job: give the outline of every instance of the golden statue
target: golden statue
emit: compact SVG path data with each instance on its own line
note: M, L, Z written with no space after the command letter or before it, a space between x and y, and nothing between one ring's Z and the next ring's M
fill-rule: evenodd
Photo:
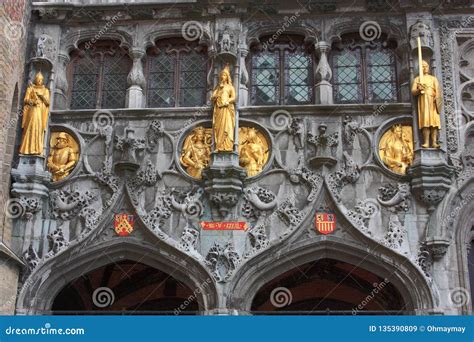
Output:
M43 85L43 76L40 71L35 75L34 84L29 84L27 88L24 103L22 126L23 131L21 144L19 149L19 153L25 155L43 155L44 145L44 135L47 125L50 96L49 90Z
M194 129L189 136L186 137L181 154L180 161L190 176L200 179L202 178L202 170L208 166L210 160L211 140L211 129L206 129L200 125Z
M423 142L421 146L424 148L439 148L438 139L438 134L440 127L441 94L439 83L436 77L429 75L429 66L426 61L422 61L422 69L419 76L416 77L413 83L412 90L412 94L418 97L418 125L421 130ZM430 143L430 137L431 139L431 146Z
M413 148L413 131L411 126L406 125L404 126L397 124L391 127L388 131L384 133L379 143L379 151L380 157L386 166L394 172L400 174L406 174L407 167L412 163L414 155Z
M47 165L50 172L52 173L53 181L58 181L67 177L74 168L78 160L78 153L79 149L77 143L72 138L70 139L67 133L62 132L58 133L54 131L51 135L51 147ZM53 147L54 140L56 142Z
M219 151L232 152L234 143L235 117L235 109L234 105L236 97L235 89L232 84L230 73L228 64L220 73L220 78L219 83L214 90L211 99L214 104L213 117L214 147L215 151Z
M267 162L269 153L268 144L264 136L256 129L252 127L239 127L239 161L241 166L247 168L247 174L249 177L254 176L261 172L266 162Z

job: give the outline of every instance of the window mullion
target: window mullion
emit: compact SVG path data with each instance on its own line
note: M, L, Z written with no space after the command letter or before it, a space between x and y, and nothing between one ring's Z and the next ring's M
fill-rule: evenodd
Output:
M367 103L369 98L368 93L368 68L366 63L367 61L366 55L367 51L366 47L362 47L361 50L361 57L360 61L361 65L361 88L363 99L363 103Z
M180 65L180 55L178 51L175 56L176 60L175 61L175 66L174 85L175 103L175 107L179 107L180 105L180 78L180 74L181 70Z
M104 83L104 76L105 68L104 63L105 57L104 59L104 54L101 53L99 56L100 56L99 63L99 75L97 85L97 91L96 108L101 108L102 104L102 98Z
M281 105L285 104L285 97L286 93L285 88L285 65L286 61L284 48L280 46L279 51L279 63L280 71L279 69L280 74L279 81L279 104Z

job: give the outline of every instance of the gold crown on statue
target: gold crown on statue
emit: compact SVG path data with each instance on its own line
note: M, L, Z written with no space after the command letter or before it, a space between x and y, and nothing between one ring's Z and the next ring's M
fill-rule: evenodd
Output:
M228 77L229 82L231 78L230 72L230 68L228 63L226 63L226 64L222 70L221 69L220 75L226 74Z

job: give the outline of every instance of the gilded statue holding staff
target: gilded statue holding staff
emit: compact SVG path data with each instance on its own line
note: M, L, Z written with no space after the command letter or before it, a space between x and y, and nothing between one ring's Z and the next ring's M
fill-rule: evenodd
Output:
M232 152L234 148L234 134L236 122L235 111L235 107L236 93L231 79L229 67L227 64L220 73L219 79L219 83L214 90L211 99L214 105L213 114L213 118L214 150L220 152Z
M419 74L415 79L412 86L412 94L417 97L418 111L418 125L422 135L422 148L439 148L438 137L439 131L441 126L440 122L441 102L441 90L437 78L429 74L429 65L426 61L422 60L420 37L418 37Z
M25 155L43 155L44 147L44 135L47 125L50 102L50 93L48 89L43 83L44 78L40 71L35 76L34 83L28 85L24 99L23 117L21 126L23 130L21 144L19 149L19 153Z

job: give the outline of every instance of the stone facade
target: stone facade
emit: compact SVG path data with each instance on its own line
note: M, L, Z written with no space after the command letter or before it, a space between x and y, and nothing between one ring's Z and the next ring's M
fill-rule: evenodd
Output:
M369 271L389 280L400 292L407 311L422 314L465 314L471 312L468 254L472 239L474 182L471 156L474 136L471 123L473 112L474 5L468 3L428 1L414 5L412 1L366 1L348 5L346 1L294 3L286 2L178 1L174 3L139 1L124 6L115 1L34 2L32 11L36 19L31 29L31 46L34 51L41 36L47 44L45 54L29 60L27 80L41 64L54 97L49 129L67 132L80 143L80 162L66 179L51 184L40 158L21 157L13 172L12 193L22 212L16 218L10 247L25 263L16 304L16 314L38 314L51 309L55 297L63 287L94 267L124 259L139 261L168 273L193 289L209 281L210 285L197 295L201 314L236 314L250 312L254 295L267 281L298 266L323 257L362 265ZM245 178L233 160L215 160L202 182L189 176L179 161L184 139L196 126L211 127L211 103L201 107L146 108L146 52L160 39L180 37L206 47L211 65L207 80L208 96L224 59L239 65L234 70L234 80L239 96L238 110L240 127L255 127L265 136L271 147L263 173ZM246 60L253 43L269 43L261 37L277 38L283 34L300 35L312 48L316 62L313 104L302 105L250 106L250 83ZM366 37L367 45L373 40L370 29L377 39L381 35L397 42L399 99L391 103L335 104L333 100L333 74L330 63L331 49L345 34L354 33ZM117 109L69 109L67 67L73 53L82 44L93 46L98 40L117 40L129 53L133 64L130 69L125 107ZM408 90L417 72L415 36L420 35L434 74L442 83L444 104L440 150L422 150L419 145L415 103ZM415 160L407 175L401 176L387 169L378 156L378 143L383 133L395 123L415 125ZM329 210L337 216L337 229L330 235L319 234L314 227L315 212ZM118 237L112 228L116 213L135 214L135 228L130 237ZM226 221L246 221L250 228L245 231L215 231L201 229L200 221ZM321 156L315 137L322 124L331 136L329 155ZM1 280L17 287L13 278ZM14 86L6 87L10 95Z
M0 73L2 80L0 88L0 207L4 209L8 205L10 182L10 174L13 158L15 141L19 125L20 109L19 99L23 85L23 76L26 60L27 32L27 26L29 18L29 1L22 1L6 0L0 6L0 18L2 30L0 37L0 48L2 52L0 59ZM0 210L0 229L1 235L0 246L0 272L2 276L0 283L0 314L10 314L14 312L15 305L17 281L20 261L11 251L11 217L6 217L6 210Z

